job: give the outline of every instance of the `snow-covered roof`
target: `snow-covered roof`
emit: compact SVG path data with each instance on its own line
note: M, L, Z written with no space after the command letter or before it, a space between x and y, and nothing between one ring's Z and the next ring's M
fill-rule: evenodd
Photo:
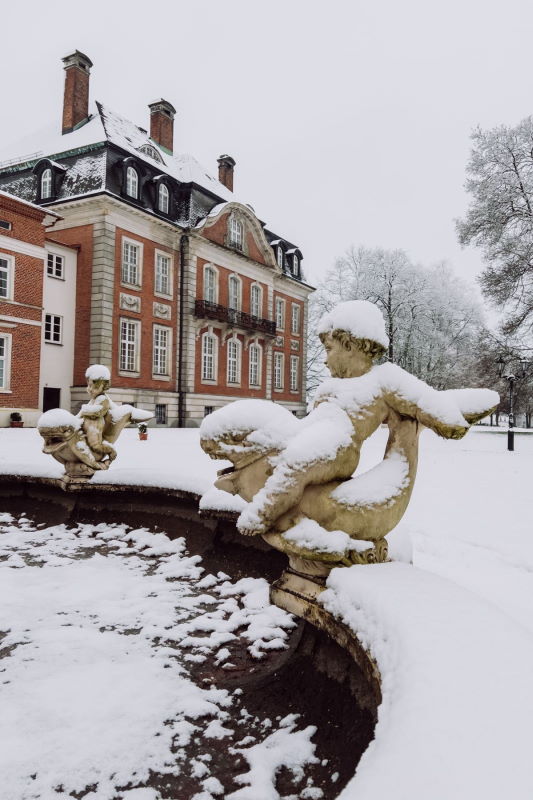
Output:
M17 202L46 214L48 216L56 217L57 219L61 219L61 216L50 208L46 208L23 199L11 193L0 190L0 198L3 197L10 200Z

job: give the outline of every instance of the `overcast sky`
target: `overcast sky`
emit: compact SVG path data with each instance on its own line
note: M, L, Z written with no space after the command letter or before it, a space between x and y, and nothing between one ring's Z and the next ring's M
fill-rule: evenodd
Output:
M2 2L0 159L3 146L55 119L60 126L63 82L61 57L77 48L92 59L91 95L144 127L149 127L147 103L162 96L176 106L175 150L192 153L216 175L216 157L225 152L236 158L235 187L238 196L251 204L269 227L302 247L307 278L315 282L350 244L404 248L416 260L429 265L445 258L461 276L473 281L482 266L479 252L458 247L453 220L464 212L467 201L463 188L472 127L514 123L533 112L533 2L480 0L450 0L436 4L430 0L372 0L368 2L297 0L121 1L28 0L24 3Z

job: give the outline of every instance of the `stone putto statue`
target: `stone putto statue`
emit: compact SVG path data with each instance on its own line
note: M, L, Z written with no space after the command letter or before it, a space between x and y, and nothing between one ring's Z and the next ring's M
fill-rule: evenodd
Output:
M292 569L304 574L326 575L333 566L387 560L386 535L398 524L408 505L417 471L419 433L426 427L448 440L463 438L471 425L491 412L499 402L499 396L491 390L473 389L437 391L393 363L374 364L385 355L388 345L383 316L377 306L365 301L351 301L340 304L321 319L318 332L326 352L326 362L332 377L319 385L311 414L299 421L281 405L261 400L236 401L206 417L201 426L201 447L214 459L228 459L233 466L220 471L215 487L241 496L247 503L236 524L243 535L261 535L270 545L288 554ZM363 443L383 423L390 432L383 459L374 469L355 475Z
M65 466L65 473L69 478L88 479L98 470L107 470L117 454L113 444L125 426L132 422L141 422L152 418L154 414L125 404L117 406L106 393L110 384L110 373L107 366L96 364L89 367L85 373L90 401L83 405L76 416L63 409L55 409L45 412L40 418L37 425L39 432L44 440L43 452L51 455Z

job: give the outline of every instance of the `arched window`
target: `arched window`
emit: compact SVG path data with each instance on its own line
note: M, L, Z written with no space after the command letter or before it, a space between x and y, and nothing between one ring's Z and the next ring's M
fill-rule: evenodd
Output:
M256 284L252 284L251 289L251 300L250 305L251 311L251 315L258 318L262 317L262 291L260 286Z
M227 384L240 384L241 376L241 347L240 342L236 339L229 339L227 346Z
M233 216L230 219L230 244L237 249L242 250L243 248L243 226L241 221L237 217Z
M213 334L208 332L203 334L202 339L202 380L207 381L216 381L217 341L216 336Z
M240 291L241 287L241 283L238 277L234 275L229 277L229 282L228 286L229 292L229 308L236 310L240 309L241 301L241 293Z
M213 303L217 303L217 274L214 268L207 265L204 270L204 300Z
M299 275L299 259L297 254L293 254L293 275L296 277L300 276Z
M259 387L261 383L261 359L262 353L260 345L252 343L249 348L249 382L250 386Z
M42 173L41 178L41 193L41 199L46 199L52 197L52 171L50 168L46 168Z
M282 270L284 267L284 252L281 246L278 246L277 251L277 261L278 265Z
M138 197L138 175L136 170L132 166L128 166L126 173L126 194L131 197L136 198Z
M169 191L167 187L164 183L160 183L158 190L158 208L162 213L169 214Z

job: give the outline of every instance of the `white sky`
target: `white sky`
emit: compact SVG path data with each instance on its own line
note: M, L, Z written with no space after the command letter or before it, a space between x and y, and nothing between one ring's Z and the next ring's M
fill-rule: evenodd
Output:
M315 282L350 244L405 248L415 260L428 264L444 259L471 281L482 266L479 252L459 249L452 220L464 212L467 200L463 189L471 128L515 123L533 111L533 76L531 65L533 34L533 4L525 1L455 0L437 4L428 0L330 0L325 4L310 0L212 0L144 2L116 0L77 2L31 0L25 3L2 3L0 69L2 75L0 149L55 118L60 126L63 80L61 57L77 48L92 58L91 95L145 127L149 127L147 103L161 95L177 107L175 150L193 154L216 175L216 157L227 152L236 158L235 189L274 230L301 245L307 277Z

